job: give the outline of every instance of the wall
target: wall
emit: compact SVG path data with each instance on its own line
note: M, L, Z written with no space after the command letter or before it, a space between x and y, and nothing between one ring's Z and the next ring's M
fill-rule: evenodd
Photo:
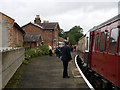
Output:
M2 13L0 13L0 19L1 17L0 25L2 28L0 32L1 34L2 32L2 41L0 41L1 44L2 42L2 46L0 46L1 47L8 47L9 45L9 47L13 46L13 41L12 43L13 39L12 36L14 35L12 34L13 32L14 19L13 19Z
M13 42L15 46L23 46L23 34L18 28L14 27L13 30L14 28L13 33Z
M0 90L2 87L2 73L1 75L2 69L2 54L0 52ZM0 18L0 49L2 46L2 32L1 34L2 30L2 18Z
M27 47L37 47L37 43L30 43L28 42L24 44L26 48Z
M0 51L0 90L1 90L2 86L2 53Z
M21 31L14 27L14 19L13 19L10 17L0 12L0 29L1 27L0 32L1 33L0 36L2 39L0 39L0 47L15 47L17 43L18 44L21 44L22 47L23 41L23 33Z
M2 62L2 72L0 72L0 76L2 76L2 87L4 87L13 75L18 68L22 63L22 60L24 60L24 48L17 48L19 49L14 49L10 50L6 51L8 50L2 52L2 60L1 58Z
M43 30L42 29L30 23L29 24L22 27L22 28L25 32L27 34L31 34L29 33L34 34L41 34L42 36L42 32Z
M59 41L58 28L54 29L56 30L45 30L43 31L43 35L44 43L48 45L55 46L55 43Z
M53 35L54 40L53 44L54 48L58 46L59 36L59 31L58 27L54 30Z
M2 18L0 16L0 47L2 47L2 32L1 34L2 30Z
M51 30L44 30L43 32L43 36L44 44L51 45L52 46L53 35L53 31Z

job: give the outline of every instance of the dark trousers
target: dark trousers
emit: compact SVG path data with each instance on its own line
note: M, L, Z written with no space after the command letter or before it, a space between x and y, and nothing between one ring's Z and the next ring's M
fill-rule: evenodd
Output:
M52 50L49 50L49 55L52 56Z
M63 77L69 76L68 75L68 71L67 73L68 65L68 61L63 61L63 69L64 67L63 73Z

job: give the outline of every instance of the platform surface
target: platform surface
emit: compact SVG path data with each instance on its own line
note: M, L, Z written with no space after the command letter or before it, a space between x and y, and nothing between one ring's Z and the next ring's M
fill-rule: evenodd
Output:
M62 78L62 74L63 68L62 62L59 58L54 55L52 56L43 56L35 58L27 65L25 67L23 72L24 72L21 79L19 85L18 83L18 88L88 88L88 87L82 78L79 74L79 73L76 68L74 62L72 64L70 61L69 65L68 69L69 68L68 72L69 71L70 78ZM75 53L72 53L72 56L74 60L74 57Z

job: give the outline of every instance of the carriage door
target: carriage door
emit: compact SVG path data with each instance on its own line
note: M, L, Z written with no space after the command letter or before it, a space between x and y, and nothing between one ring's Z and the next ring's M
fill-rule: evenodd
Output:
M92 57L92 53L93 47L94 35L94 31L92 31L91 33L90 31L90 36L89 45L89 49L88 62L87 63L88 67L91 67L91 63L92 59L91 61Z

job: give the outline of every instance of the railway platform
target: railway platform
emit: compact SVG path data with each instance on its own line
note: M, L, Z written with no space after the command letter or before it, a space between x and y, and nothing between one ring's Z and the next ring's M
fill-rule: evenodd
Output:
M62 78L62 69L63 71L62 61L54 55L52 56L45 56L34 58L34 60L33 60L27 65L25 67L23 72L24 72L20 81L18 85L18 88L85 88L89 90L88 86L87 85L84 81L83 79L76 68L74 62L73 63L69 63L69 71L68 69L70 77L71 78ZM75 53L72 53L72 57L74 58Z

